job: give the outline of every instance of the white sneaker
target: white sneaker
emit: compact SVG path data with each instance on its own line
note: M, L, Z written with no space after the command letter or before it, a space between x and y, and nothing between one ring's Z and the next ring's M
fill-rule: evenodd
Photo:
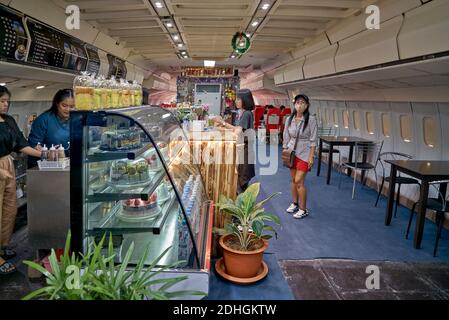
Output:
M307 210L298 209L298 210L293 216L294 218L299 219L305 218L305 217L309 215L309 211L306 209Z
M291 214L297 212L299 208L298 206L293 203L292 203L286 211L286 212Z

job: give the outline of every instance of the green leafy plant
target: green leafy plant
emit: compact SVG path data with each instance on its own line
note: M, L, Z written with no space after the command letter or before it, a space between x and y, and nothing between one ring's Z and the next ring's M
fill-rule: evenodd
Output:
M115 254L113 246L112 235L110 235L107 256L102 254L106 236L105 234L98 243L94 243L89 247L87 255L77 256L69 251L71 235L69 230L66 242L64 253L60 258L60 263L53 249L49 258L52 271L48 271L40 265L31 261L23 261L26 265L41 272L46 278L46 286L28 294L23 300L39 299L60 300L142 300L147 299L166 300L178 297L194 295L205 296L205 292L193 291L168 291L175 285L187 279L187 275L169 278L157 278L158 275L167 270L178 266L183 260L166 266L158 266L159 261L164 257L171 248L168 248L148 266L144 265L149 253L149 247L134 268L129 265L134 250L134 242L130 245L121 264L114 263ZM83 270L78 279L79 282L75 288L71 285L72 275L66 271L73 270Z
M273 214L267 213L263 207L269 200L282 193L279 192L271 194L269 197L257 203L256 202L260 189L260 183L254 183L249 186L246 191L238 195L235 201L221 194L219 201L216 205L218 208L222 209L224 213L234 218L235 222L226 224L224 229L214 229L219 235L232 235L239 241L239 251L250 251L254 243L263 239L268 240L273 236L265 232L273 233L277 237L277 233L273 226L264 224L267 220L275 224L280 225L280 221L279 217Z

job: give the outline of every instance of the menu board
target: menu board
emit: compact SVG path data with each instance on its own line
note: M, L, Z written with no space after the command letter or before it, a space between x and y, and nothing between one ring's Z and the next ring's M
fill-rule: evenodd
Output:
M125 79L127 74L127 69L125 63L125 61L114 56L110 54L107 54L109 64L108 79L109 77L114 76L118 79L122 78Z
M58 68L71 70L77 72L84 71L86 68L88 59L84 47L84 43L80 40L69 36L57 30L27 17L26 23L31 39L31 43L27 61L33 63Z
M85 49L87 53L88 61L86 71L96 76L99 74L100 67L101 63L99 55L98 50L96 47L86 44L85 45Z
M23 16L3 6L0 6L0 58L16 61L25 61L27 54L28 39L25 32L23 20Z

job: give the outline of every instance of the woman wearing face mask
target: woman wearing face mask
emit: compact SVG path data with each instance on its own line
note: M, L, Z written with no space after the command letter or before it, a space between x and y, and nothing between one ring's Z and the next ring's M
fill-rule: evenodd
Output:
M13 117L7 115L11 95L8 89L4 86L0 86L0 276L12 273L16 271L15 265L7 260L12 258L17 254L13 251L6 248L11 238L14 228L17 211L15 170L11 153L14 152L20 152L30 156L40 157L41 152L30 147L16 123Z
M254 129L254 118L252 112L255 106L253 97L251 91L247 89L242 89L237 92L236 105L238 112L235 123L235 126L227 123L219 118L215 118L214 121L223 126L229 129L237 129L237 126L241 128L243 132L249 129ZM244 163L238 165L238 185L241 192L245 191L248 186L249 181L255 176L255 164L248 160L254 158L248 140L245 140L244 147Z
M29 142L32 147L36 147L39 142L43 147L44 143L48 149L53 145L62 145L67 150L69 147L70 136L69 123L69 119L70 111L74 109L74 102L73 91L70 89L64 89L58 91L54 96L51 108L42 114L33 122L29 136ZM29 163L29 167L35 166L38 159L30 159Z
M307 191L305 185L305 180L307 173L311 169L313 165L316 146L317 130L317 122L315 117L310 115L309 110L310 103L308 97L304 95L297 95L294 100L294 111L287 121L283 135L283 148L291 150L295 147L295 142L297 138L294 164L290 171L292 179L291 193L292 191L293 202L287 210L288 213L294 214L293 217L300 219L306 217L309 213L306 206L307 198Z

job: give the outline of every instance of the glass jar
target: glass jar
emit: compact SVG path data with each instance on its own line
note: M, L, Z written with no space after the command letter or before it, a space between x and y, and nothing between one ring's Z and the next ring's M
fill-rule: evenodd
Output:
M101 87L98 79L93 79L92 82L92 86L94 91L93 98L93 108L94 110L98 110L103 108L101 101Z
M142 90L142 86L136 82L135 83L135 87L134 91L135 97L135 102L137 106L141 106L143 103L143 97Z
M116 80L114 76L112 76L109 82L110 83L111 93L111 107L114 108L119 108L120 106L120 86L118 82Z
M110 88L109 87L109 81L105 79L105 77L104 76L100 76L98 80L101 92L101 104L103 109L107 109L111 107L111 95L112 93Z
M135 92L136 88L135 84L136 84L134 80L132 84L129 84L130 92L130 105L132 106L136 106L137 104L136 105Z
M74 81L75 105L75 109L80 110L89 110L93 108L94 102L94 90L92 86L92 79L87 72L82 72L81 75L77 76Z
M130 90L131 88L129 84L125 79L121 79L121 93L122 91L121 100L121 106L123 107L127 107L131 106Z

